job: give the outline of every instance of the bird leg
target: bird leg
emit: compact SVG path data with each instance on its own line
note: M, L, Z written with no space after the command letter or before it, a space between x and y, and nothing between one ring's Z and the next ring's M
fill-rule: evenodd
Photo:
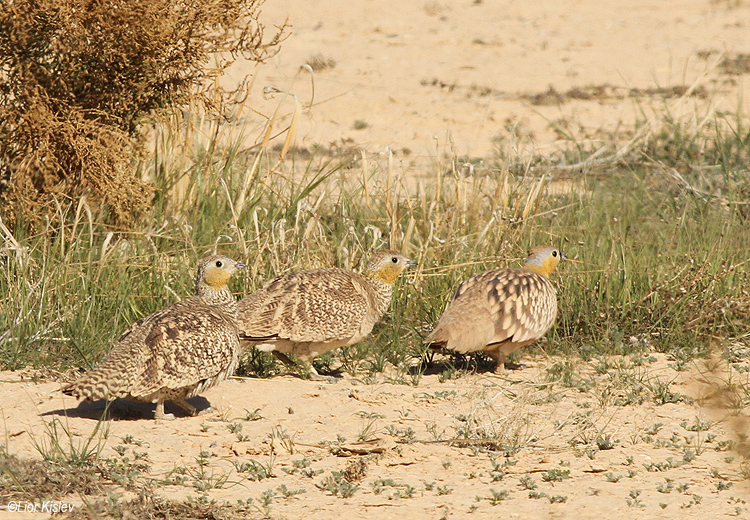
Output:
M491 370L495 373L501 374L505 372L505 361L506 355L498 349L492 349L494 350L485 351L487 355L488 355L494 360L495 364L494 368Z
M495 362L495 366L492 371L495 373L502 374L507 370L517 370L526 368L526 365L514 363L506 359L506 354L502 352L497 350L487 351L486 352Z
M514 363L506 359L507 356L516 351L535 341L533 340L520 343L506 342L502 343L498 349L498 353L502 356L502 360L504 363L504 368L507 370L517 370L526 368L526 365Z
M184 399L176 399L178 400L173 400L173 402L192 416L198 415L198 411L195 406L194 406L189 403Z
M296 363L289 358L285 353L275 350L271 351L277 358L287 365L300 370L300 377L314 381L319 381L334 382L338 380L333 377L320 375L314 367L311 361L300 361L300 363Z
M306 378L312 381L317 381L336 382L338 381L335 377L331 376L324 376L319 374L311 361L303 363L303 367L306 371Z
M276 350L272 350L272 352L276 357L278 359L288 366L295 367L298 365L293 361L284 353Z
M175 418L173 414L169 413L170 414L165 414L164 409L164 400L159 400L156 404L155 417L154 415L155 420L172 420Z

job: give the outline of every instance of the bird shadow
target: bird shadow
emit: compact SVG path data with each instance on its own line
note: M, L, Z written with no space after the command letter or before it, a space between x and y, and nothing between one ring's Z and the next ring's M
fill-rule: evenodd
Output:
M409 374L414 375L418 374L425 375L450 375L457 372L477 373L502 374L502 370L497 371L493 360L482 353L478 353L474 355L463 355L457 354L451 355L449 359L431 359L432 356L423 357L419 363L409 368ZM526 365L512 362L506 359L504 365L504 369L510 372L526 368Z
M83 401L73 408L63 408L42 413L41 416L61 416L81 418L94 420L111 419L125 421L134 420L153 419L155 412L155 404L138 402L125 399L116 399L110 402L101 399L93 401ZM201 396L196 396L185 400L201 412L211 407L208 400ZM170 401L165 401L165 413L173 413L175 417L191 417L186 411Z
M448 359L434 359L434 355L424 356L419 363L410 367L409 371L411 375L421 374L424 375L445 375L457 372L480 373L493 371L494 363L483 356L477 355L470 355L450 354Z

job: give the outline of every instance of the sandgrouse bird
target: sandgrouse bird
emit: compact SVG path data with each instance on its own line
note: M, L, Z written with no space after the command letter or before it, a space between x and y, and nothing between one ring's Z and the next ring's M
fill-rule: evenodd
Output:
M339 268L323 268L287 273L272 280L256 292L238 302L238 325L243 345L253 345L261 351L270 351L288 365L294 365L287 354L295 355L304 363L308 378L318 380L328 379L320 376L312 365L313 359L321 354L339 347L355 344L365 338L388 309L395 281L407 267L416 265L416 262L392 250L382 250L372 255L363 274Z
M87 400L125 398L137 401L156 403L155 419L174 419L173 414L164 414L164 402L169 399L192 415L196 414L196 409L185 400L217 384L233 373L239 359L239 341L236 323L237 303L226 284L233 273L246 265L224 256L215 255L203 259L199 264L196 279L196 295L173 304L134 323L119 339L114 347L97 366L63 389L63 393Z
M473 275L459 286L452 300L435 327L425 340L433 349L445 348L462 353L485 351L496 363L494 370L503 369L507 355L541 338L554 323L557 313L557 292L547 277L556 269L560 259L567 258L552 246L540 245L530 250L524 267L491 270Z

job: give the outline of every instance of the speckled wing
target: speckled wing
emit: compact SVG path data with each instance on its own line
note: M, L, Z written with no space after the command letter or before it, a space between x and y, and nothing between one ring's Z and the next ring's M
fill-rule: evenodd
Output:
M161 312L157 319L153 319L143 340L147 361L140 379L131 391L131 395L148 395L162 388L175 389L194 385L205 380L212 382L217 378L222 379L233 372L239 350L239 341L234 317L235 301L224 306L208 305L199 297L193 297L174 304Z
M431 334L427 337L426 342L441 345L459 352L469 352L482 350L488 345L508 341L515 343L529 342L541 337L553 324L557 314L556 290L545 277L527 269L498 269L477 274L469 278L459 286L451 302Z
M162 389L176 389L192 386L232 369L239 349L236 325L233 321L234 301L225 309L221 306L208 306L198 296L181 301L148 316L133 324L120 338L112 350L95 369L86 374L63 391L89 399L148 396Z
M241 338L251 340L287 339L295 342L322 342L340 340L359 334L366 317L370 305L367 294L369 281L363 275L337 268L323 268L284 274L269 282L257 292L241 300L238 304L238 321Z

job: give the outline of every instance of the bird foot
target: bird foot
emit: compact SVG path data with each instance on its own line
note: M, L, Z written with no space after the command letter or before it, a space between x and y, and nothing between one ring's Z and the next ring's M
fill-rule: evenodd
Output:
M162 421L166 420L167 421L176 419L174 415L170 413L166 414L164 411L164 403L165 402L161 401L156 403L156 407L154 417L155 421Z
M338 383L338 378L331 376L326 376L319 374L312 363L313 362L304 362L304 368L306 371L305 377L309 380L314 381L322 381L330 383Z
M338 378L331 376L327 376L321 375L316 372L312 372L307 375L307 379L313 381L317 381L326 382L334 384L338 382Z

